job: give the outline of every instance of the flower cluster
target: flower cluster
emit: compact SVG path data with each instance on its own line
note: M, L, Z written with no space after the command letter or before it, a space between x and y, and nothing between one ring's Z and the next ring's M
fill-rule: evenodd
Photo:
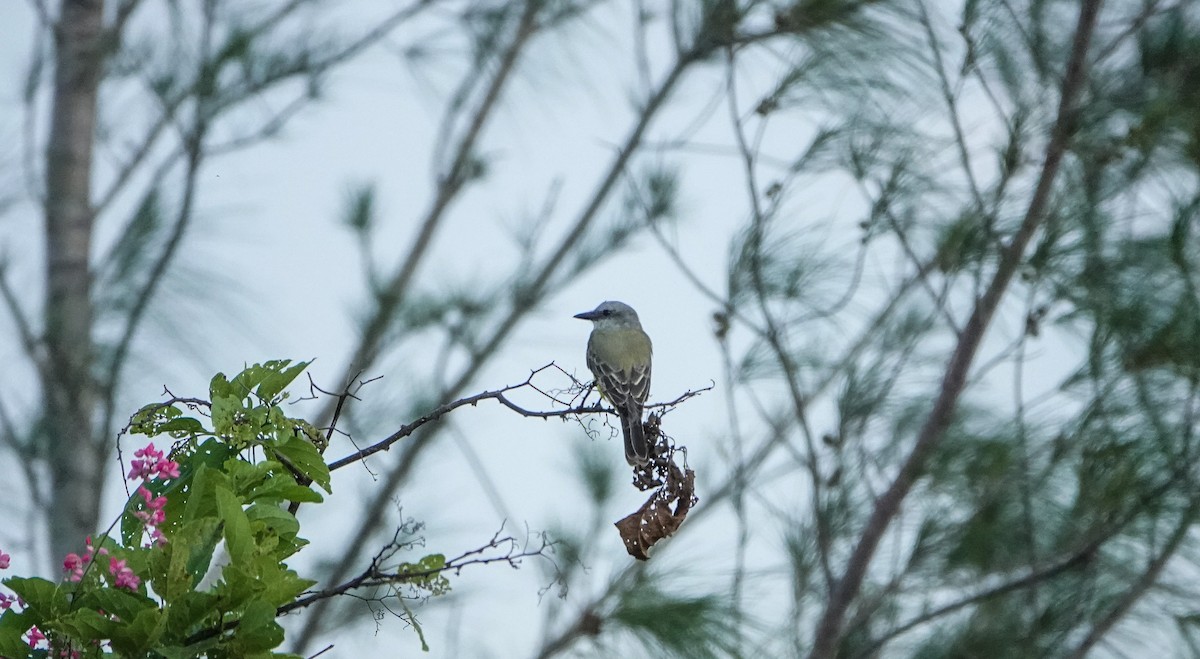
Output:
M124 588L131 591L136 591L140 584L140 580L126 564L125 560L119 560L110 556L109 563L109 572L114 578L114 586L118 588Z
M164 452L156 449L152 442L145 447L135 452L127 479L132 480L143 479L143 484L139 486L137 492L144 500L145 508L134 513L144 524L153 544L161 546L167 542L159 527L165 519L166 496L155 497L145 485L146 482L157 479L179 478L180 474L178 463L165 457Z
M154 444L150 443L145 448L135 451L134 458L131 462L131 469L127 477L131 481L140 479L151 480L158 478L176 478L180 477L178 463L165 457L164 452L156 450Z
M108 556L108 549L101 547L98 551L94 548L91 537L88 535L85 553L82 557L73 552L67 555L63 562L64 571L69 573L66 579L73 582L77 582L81 580L87 566L95 556ZM109 556L109 561L108 571L115 587L135 591L140 586L140 579L126 564L125 560Z
M166 497L161 495L156 497L143 485L138 488L137 492L144 500L146 508L135 512L136 516L141 519L150 535L154 544L160 546L168 542L159 527L165 520L165 506L167 502Z
M77 582L81 580L85 571L85 567L92 561L95 555L105 556L109 553L107 549L102 547L97 552L93 544L91 536L87 536L85 554L81 556L73 552L68 554L63 561L63 565L64 571L70 573L66 578L68 581Z

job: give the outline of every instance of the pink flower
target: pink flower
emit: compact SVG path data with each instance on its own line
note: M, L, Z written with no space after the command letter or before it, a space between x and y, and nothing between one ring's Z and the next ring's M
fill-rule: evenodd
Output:
M135 458L131 462L131 469L127 477L128 480L147 479L151 478L155 470L157 463L163 458L163 453L156 450L154 444L150 443L147 447L137 450L134 454Z
M0 569L5 569L9 568L10 564L11 556L0 550Z
M138 488L137 493L144 500L146 509L133 512L135 516L142 521L151 537L153 544L161 546L167 542L158 526L165 522L165 507L167 503L167 498L161 495L156 497L143 485Z
M160 510L164 508L167 502L166 496L153 497L152 493L144 486L139 486L137 491L140 496L142 496L147 506L153 509Z
M131 468L127 476L127 480L152 480L156 478L178 478L180 474L177 462L166 458L163 452L156 450L152 442L146 447L135 452L134 457L131 461Z
M161 459L154 468L160 478L179 478L180 474L177 461Z
M73 552L68 554L63 561L63 566L64 572L67 572L66 580L72 582L77 582L81 580L83 576L85 566L91 562L95 556L101 556L108 555L109 552L107 548L102 547L97 550L94 545L92 537L89 534L86 538L85 554L81 556Z
M2 593L0 593L0 610L6 610L10 609L13 604L17 601L16 597Z
M41 642L46 640L46 636L35 626L32 626L28 632L28 644L30 648L33 648Z
M78 554L71 552L64 558L63 565L64 571L72 571L83 566L83 559Z
M109 573L115 577L114 584L117 588L125 588L131 591L136 590L140 584L140 578L135 575L130 568L127 567L125 560L118 560L115 558L110 558Z
M162 546L168 543L166 538L158 528L154 528L151 534L151 539L154 545L158 546Z
M88 558L81 557L77 554L72 552L65 557L63 563L63 568L65 572L71 573L67 578L68 581L77 582L81 580L84 572L83 567L88 561Z
M134 455L138 458L148 457L153 460L156 460L162 457L163 453L155 448L154 443L150 443L145 448L135 451Z

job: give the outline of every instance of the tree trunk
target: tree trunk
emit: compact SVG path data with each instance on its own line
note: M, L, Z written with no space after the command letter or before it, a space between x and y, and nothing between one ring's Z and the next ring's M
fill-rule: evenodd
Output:
M45 208L47 288L44 310L47 366L43 378L46 441L45 447L52 485L48 513L51 549L55 558L81 549L84 536L94 531L98 519L101 488L101 459L94 434L95 388L92 373L92 327L90 251L92 233L91 174L99 85L102 78L104 47L104 0L63 0L55 32L55 74L46 160Z

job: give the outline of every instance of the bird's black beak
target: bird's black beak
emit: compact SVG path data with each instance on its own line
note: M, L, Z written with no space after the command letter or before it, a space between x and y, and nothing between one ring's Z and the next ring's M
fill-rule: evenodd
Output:
M574 318L586 320L594 320L599 316L594 310L592 311L584 312L574 315Z

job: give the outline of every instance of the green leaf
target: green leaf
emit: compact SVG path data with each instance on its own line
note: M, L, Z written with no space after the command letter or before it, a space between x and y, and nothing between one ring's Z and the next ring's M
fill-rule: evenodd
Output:
M226 609L231 610L239 608L246 602L253 599L260 599L276 607L291 602L301 593L312 586L316 582L301 577L273 556L259 555L252 560L226 565L223 573L224 581L221 596L227 599L230 604Z
M430 649L425 636L423 629L412 610L409 607L404 598L397 598L404 611L405 615L404 619L412 626L418 637L423 652L429 652Z
M219 612L216 607L217 599L214 595L193 591L188 591L174 601L167 610L166 635L172 641L181 643L190 635L203 629L215 626L219 619Z
M226 543L231 559L235 562L246 561L253 557L255 548L249 521L239 499L226 486L217 486L215 490L218 510L221 518L224 523L224 532Z
M424 557L415 563L402 563L397 570L397 575L405 578L405 583L426 591L433 595L441 595L451 591L450 583L443 572L446 565L445 555L441 554L431 554Z
M235 427L244 409L241 398L231 394L213 397L211 412L214 432L219 435L233 435Z
M180 517L181 521L186 524L201 518L217 515L216 501L212 493L217 486L225 483L224 474L204 463L198 465L192 475L185 497L181 497L184 508ZM172 513L173 505L181 504L169 497L167 508L168 516Z
M278 474L245 494L246 500L251 502L258 501L270 502L291 501L310 503L320 503L324 500L321 494L307 487L296 484L290 476L283 474Z
M312 363L310 361L302 361L287 369L290 360L282 360L268 363L271 373L265 377L257 389L258 395L265 400L272 400Z
M133 434L152 436L160 434L162 424L167 423L176 417L180 416L183 412L172 405L166 405L162 403L152 403L144 406L130 417L130 429Z
M54 630L68 635L74 640L86 644L92 641L100 641L111 637L117 623L94 610L85 608L75 610L55 620L45 624L43 631Z
M114 615L122 621L132 621L142 612L149 609L156 609L158 604L146 597L111 587L104 587L89 591L78 599L77 603L78 607L104 612Z
M314 445L302 438L293 435L278 443L274 448L275 452L290 466L321 487L327 492L331 492L330 485L330 472L323 458Z
M3 581L5 585L25 601L27 610L32 611L36 616L46 619L54 617L66 611L69 605L66 593L58 584L41 578L11 577Z
M30 627L39 622L30 611L20 612L10 609L0 614L0 657L18 657L25 656L29 649L27 644L21 637Z
M207 433L207 430L199 420L191 417L179 417L162 424L158 428L158 432L170 434L177 438L200 435Z
M175 534L171 542L157 554L167 562L159 577L153 581L154 590L169 602L184 596L196 586L207 572L210 566L215 548L222 536L219 520L214 517L204 517L188 523Z
M253 600L247 604L235 632L233 647L237 650L239 655L270 650L281 644L284 639L283 629L275 620L276 608L263 600Z
M217 373L210 382L210 387L209 391L210 399L214 404L218 398L224 398L234 394L233 388L227 378L223 373Z
M232 380L231 384L233 393L242 397L248 396L252 391L256 391L261 399L270 400L307 366L307 361L290 378L281 375L291 360L271 360L260 364L255 364L247 367ZM269 395L263 391L265 386L268 390L275 388L274 392ZM282 384L277 384L282 377ZM268 382L274 382L268 386Z
M246 511L247 516L251 521L253 526L261 525L275 534L289 540L295 537L299 531L300 525L294 515L277 505L271 504L253 504Z
M128 623L115 626L110 640L113 648L119 656L138 656L146 654L155 644L165 628L162 612L156 608L149 608L139 612L131 619L124 619Z
M188 532L195 533L188 543L187 560L184 569L187 575L191 577L191 588L195 588L208 572L212 564L212 552L216 551L218 542L221 538L221 524L211 517L204 517L204 519L194 521Z
M230 487L240 498L247 499L248 493L270 477L272 467L281 468L279 464L273 461L266 461L255 464L241 459L230 459L224 465L223 470L228 479Z

